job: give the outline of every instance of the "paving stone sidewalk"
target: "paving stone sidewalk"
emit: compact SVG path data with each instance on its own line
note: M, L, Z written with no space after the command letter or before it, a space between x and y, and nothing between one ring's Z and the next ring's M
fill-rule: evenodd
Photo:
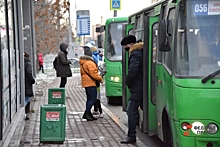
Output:
M40 144L39 138L40 114L40 106L44 104L48 104L48 88L52 88L59 87L60 79L56 78L51 84L45 83L41 83L40 85L36 85L34 102L32 104L33 110L34 112L30 114L30 120L25 121L25 127L20 145L20 147L40 146L55 147L67 147L65 146L72 147L134 147L132 146L141 147L146 147L138 138L136 144L132 144L124 145L120 144L120 141L126 137L126 127L103 105L102 106L105 114L103 118L99 118L95 121L87 121L81 118L85 109L86 97L84 89L81 86L81 80L79 75L75 75L69 79L68 77L66 88L66 94L71 97L66 99L66 131L65 140L63 144Z

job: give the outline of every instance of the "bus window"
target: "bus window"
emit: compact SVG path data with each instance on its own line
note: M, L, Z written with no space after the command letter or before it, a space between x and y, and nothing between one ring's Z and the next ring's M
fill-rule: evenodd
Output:
M172 71L172 49L171 51L167 52L164 53L164 64L167 66L170 71ZM175 13L175 9L171 9L168 16L168 19L172 21L174 20Z
M136 23L135 28L135 35L137 39L137 40L142 39L143 41L142 37L143 25L143 16L142 15L136 18L136 22L134 23Z
M153 25L152 32L153 32L152 37L152 48L153 52L152 59L152 74L151 72L152 78L151 77L152 83L152 93L151 102L154 104L156 104L156 88L155 90L156 79L155 74L156 76L156 54L157 48L156 50L157 41L158 25L158 23L156 23Z
M178 18L177 31L176 33L177 35L175 44L176 48L175 52L176 67L175 71L176 75L183 76L194 76L196 77L201 76L205 76L219 68L220 64L220 20L219 18L220 12L201 13L196 9L199 4L188 1L187 2L183 2L184 4L180 6L178 13ZM185 9L189 7L191 9Z
M122 60L122 47L120 43L122 39L122 34L123 34L122 29L122 25L123 23L119 22L121 23L112 23L109 25L107 37L108 37L107 40L106 53L108 54L106 54L108 59L114 61L118 61Z
M157 23L153 25L153 63L157 62L156 61L156 51L157 39L158 27L158 23Z

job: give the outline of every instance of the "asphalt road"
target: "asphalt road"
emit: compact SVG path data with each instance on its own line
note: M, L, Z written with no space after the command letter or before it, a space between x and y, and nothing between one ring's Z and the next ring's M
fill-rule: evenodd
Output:
M111 105L107 103L107 99L105 95L105 85L101 85L101 100L102 104L106 107L119 119L120 119L123 124L127 126L127 118L126 111L125 113L122 109L122 106L120 105L114 104L116 105ZM149 137L148 134L146 134L140 131L139 127L137 125L137 130L136 128L138 138L148 147L165 147L166 145L156 136Z

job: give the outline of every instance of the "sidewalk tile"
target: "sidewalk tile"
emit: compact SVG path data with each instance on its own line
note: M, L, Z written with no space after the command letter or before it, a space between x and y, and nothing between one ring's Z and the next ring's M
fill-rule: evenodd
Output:
M66 88L66 93L70 98L66 99L66 123L65 130L66 128L65 140L63 144L55 144L57 143L49 144L40 144L39 138L40 134L39 135L40 119L40 106L48 103L48 88L58 87L60 81L57 77L52 83L48 84L44 84L44 88L42 88L42 85L36 85L40 87L37 88L42 90L37 92L42 94L36 94L34 100L33 104L33 108L34 112L29 115L30 118L31 119L25 122L25 127L20 145L20 147L35 146L59 147L69 146L70 147L129 147L133 147L135 146L144 147L144 144L138 139L136 144L131 144L125 145L120 144L120 141L126 137L124 130L115 122L107 112L103 112L106 114L103 118L99 118L95 121L87 121L81 118L85 109L86 97L85 90L81 87L81 83L79 75L77 76L73 76L72 78L68 78Z

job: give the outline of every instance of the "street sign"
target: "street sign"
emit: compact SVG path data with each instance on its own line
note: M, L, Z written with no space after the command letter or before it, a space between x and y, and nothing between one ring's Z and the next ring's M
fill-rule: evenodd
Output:
M90 14L89 10L78 10L76 15L77 17L77 32L78 36L86 35L90 35Z
M121 0L110 0L110 10L121 10Z

